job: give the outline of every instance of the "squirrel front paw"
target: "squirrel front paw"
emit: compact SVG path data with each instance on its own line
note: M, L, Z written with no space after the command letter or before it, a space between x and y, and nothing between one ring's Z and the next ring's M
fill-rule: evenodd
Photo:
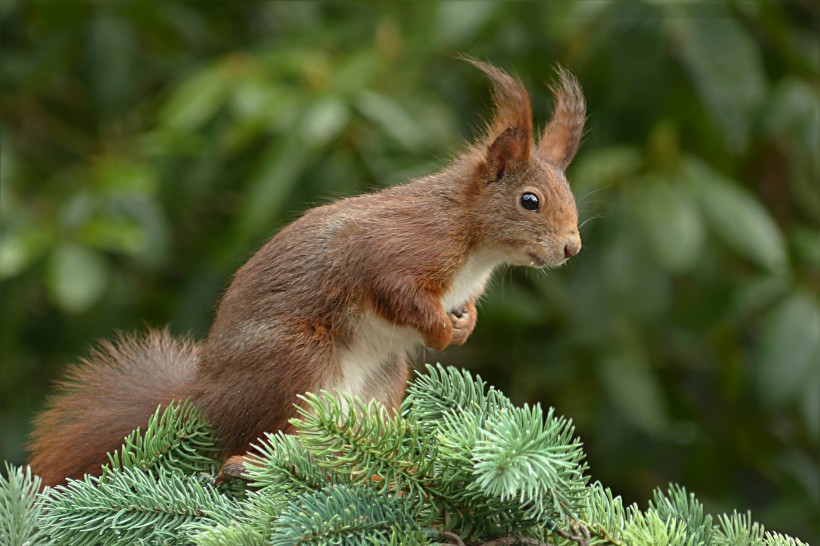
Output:
M422 332L423 339L426 346L438 351L444 350L451 342L454 333L451 316L448 314L441 313L442 318L433 323L432 327L428 328Z
M463 345L472 333L475 327L477 319L477 314L475 305L472 301L458 308L453 310L448 314L453 328L453 334L449 345Z

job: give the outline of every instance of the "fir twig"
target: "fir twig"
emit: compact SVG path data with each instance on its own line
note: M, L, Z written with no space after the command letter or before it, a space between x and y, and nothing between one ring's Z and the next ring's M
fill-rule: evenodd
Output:
M556 417L552 408L544 419L540 405L526 406L500 412L488 419L485 425L485 433L477 443L473 455L475 477L478 484L489 494L497 496L503 500L515 498L523 505L529 505L528 513L534 518L548 519L554 515L563 516L568 521L570 517L575 518L582 508L586 493L586 484L584 456L580 440L573 437L574 429L569 420Z
M478 376L474 377L469 371L452 367L445 367L440 364L434 366L427 364L426 374L417 371L417 376L409 385L406 398L402 404L402 415L415 421L423 432L433 432L442 418L457 411L463 411L481 415L492 415L499 410L514 407L509 399L501 392L490 386Z
M496 538L480 544L479 546L553 546L551 543L532 538L515 535L510 535L502 537Z
M144 432L139 427L125 438L122 448L108 455L109 463L106 470L120 470L124 468L138 468L145 471L152 470L176 470L187 473L194 473L208 470L217 464L214 458L216 453L215 442L211 434L210 427L200 410L189 402L173 402L163 409L160 405L150 419Z
M330 484L339 483L348 483L349 479L337 472L330 472L321 466L317 460L317 456L310 452L301 440L295 436L279 432L275 434L266 434L265 439L255 446L255 452L246 462L246 474L253 488L273 488L283 494L296 495L312 492Z
M390 412L383 406L375 401L365 404L359 399L344 395L338 396L324 391L318 395L309 393L302 398L306 407L299 408L300 418L292 421L300 433L300 440L317 458L318 465L349 477L351 482L369 483L372 488L380 493L401 491L405 502L422 505L433 494L439 494L430 487L433 457L427 437L423 438L404 418Z
M40 478L32 474L30 467L14 467L6 462L5 467L6 477L0 475L0 544L11 546L42 545L50 544L46 535L40 527L39 519L44 508L40 500L42 482ZM41 494L48 495L48 488Z
M400 539L403 544L430 544L405 503L399 497L392 495L380 495L371 489L341 486L332 486L314 493L303 495L286 507L275 524L270 543L275 546L342 544L383 544Z
M680 520L686 525L687 535L692 537L697 544L712 544L713 522L711 515L705 514L702 504L692 495L687 495L686 489L671 483L666 493L658 489L655 490L649 504L649 509L657 512L662 519L669 519L674 518Z
M767 532L764 541L765 546L809 546L808 544L798 539L777 533Z
M718 519L718 525L715 530L715 542L722 546L764 546L765 528L758 523L753 521L751 517L751 513L741 514L734 511L731 515L725 514L721 515Z
M210 513L235 510L235 502L215 489L202 483L200 477L162 471L157 475L132 468L119 471L113 469L100 478L88 477L82 480L70 481L67 486L57 486L47 500L42 520L49 534L60 544L82 546L135 543L140 540L157 543L176 542L177 531L183 526Z
M400 414L391 413L379 404L327 393L305 395L299 419L294 422L301 434L293 436L280 433L267 435L246 467L254 488L239 500L216 488L198 470L211 468L213 443L207 425L195 409L183 403L158 410L144 432L134 431L100 478L86 478L39 494L40 481L27 470L7 467L8 479L0 479L0 543L15 546L53 542L70 546L153 544L194 544L198 546L230 546L364 544L419 546L437 539L458 546L789 546L808 546L796 538L768 532L747 514L724 515L714 520L692 494L677 486L655 492L646 510L628 506L599 483L586 484L584 453L569 421L537 406L514 407L506 397L469 373L439 366L414 382Z

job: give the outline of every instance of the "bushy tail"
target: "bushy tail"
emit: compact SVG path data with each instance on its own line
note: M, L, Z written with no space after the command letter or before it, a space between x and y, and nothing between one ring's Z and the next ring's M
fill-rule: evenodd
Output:
M42 478L45 485L54 485L64 482L66 478L79 478L86 474L98 475L102 464L107 462L106 453L120 448L125 436L138 426L144 428L159 404L166 405L171 401L188 398L198 359L198 346L190 339L174 339L167 331L151 331L142 336L120 335L115 341L103 341L98 348L69 371L65 380L60 383L60 392L50 400L48 408L36 419L30 447L32 470Z

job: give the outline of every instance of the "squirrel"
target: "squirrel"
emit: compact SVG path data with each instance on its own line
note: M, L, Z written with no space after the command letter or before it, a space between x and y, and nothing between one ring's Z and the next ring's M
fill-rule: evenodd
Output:
M105 342L68 372L60 391L36 420L30 446L32 470L49 486L88 474L99 475L107 457L133 429L145 425L158 406L189 399L202 410L215 431L224 461L241 457L264 432L289 431L299 394L327 389L378 401L391 408L399 407L410 372L409 353L421 344L436 350L465 343L477 322L476 303L496 266L508 264L540 268L559 266L581 250L576 203L564 173L579 147L585 120L585 101L575 76L559 66L552 90L555 100L554 115L535 142L530 97L519 79L490 64L466 58L491 80L495 112L483 138L471 145L442 171L373 193L343 199L311 209L276 234L235 273L217 308L205 341L175 338L164 331L150 331L143 336L127 335Z

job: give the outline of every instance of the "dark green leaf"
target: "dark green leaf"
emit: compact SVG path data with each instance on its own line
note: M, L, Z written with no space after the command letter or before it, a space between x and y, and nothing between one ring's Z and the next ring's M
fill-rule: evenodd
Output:
M637 210L643 222L643 231L651 249L660 265L671 272L679 273L688 271L696 265L700 256L705 234L700 214L688 188L675 178L668 179L658 175L646 177L643 181L636 181L638 202Z
M761 266L774 271L783 270L787 265L784 243L780 230L762 204L755 199L753 195L736 183L726 178L701 161L691 160L686 163L684 175L692 185L705 215L716 233L723 241L737 252L754 261Z
M817 389L820 378L820 303L817 297L802 291L793 294L777 306L766 322L759 355L759 369L758 376L760 393L763 399L771 403L780 404L805 396L812 396Z
M107 263L100 254L84 247L69 243L64 243L55 249L50 258L48 276L46 280L47 286L55 303L69 313L79 313L86 310L97 302L102 296L106 290L109 276L109 268Z
M760 54L747 30L735 19L731 17L725 6L719 3L701 4L679 4L667 3L662 5L667 11L667 21L676 47L697 88L702 100L723 132L728 147L734 151L743 151L748 144L753 117L762 102L767 88Z

